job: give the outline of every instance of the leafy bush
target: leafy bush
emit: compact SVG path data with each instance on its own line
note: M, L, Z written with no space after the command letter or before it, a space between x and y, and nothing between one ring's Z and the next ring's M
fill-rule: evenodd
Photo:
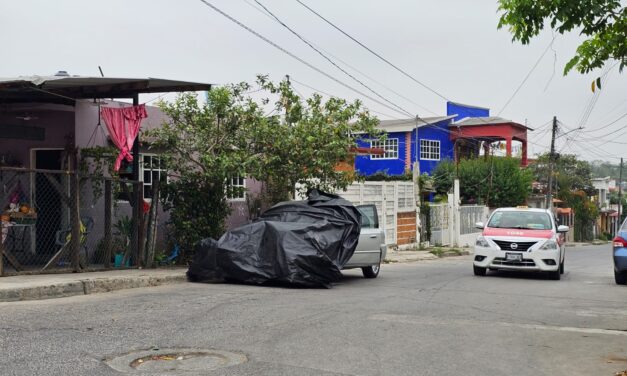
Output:
M531 190L532 176L531 171L520 168L520 161L513 158L491 157L486 159L482 158L461 160L457 165L452 161L442 161L433 172L434 188L438 194L444 194L451 191L456 173L459 174L460 186L460 195L463 203L482 204L493 207L503 207L519 205L525 203L527 197Z

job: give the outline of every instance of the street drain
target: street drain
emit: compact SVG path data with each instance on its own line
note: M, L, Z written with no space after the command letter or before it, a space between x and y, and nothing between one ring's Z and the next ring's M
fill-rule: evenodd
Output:
M232 366L243 363L247 361L247 357L243 354L228 351L212 350L186 349L152 349L132 352L118 357L106 360L104 361L112 368L123 373L160 375L161 374L168 374L172 372L190 372L209 371L221 368Z

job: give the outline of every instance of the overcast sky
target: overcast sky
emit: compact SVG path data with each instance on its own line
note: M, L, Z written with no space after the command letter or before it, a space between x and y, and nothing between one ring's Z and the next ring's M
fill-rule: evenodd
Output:
M0 0L0 43L2 54L0 77L27 75L48 75L60 70L79 75L99 75L98 66L102 66L105 75L113 77L158 77L220 84L254 80L257 74L268 74L274 81L290 75L298 92L308 96L312 91L301 82L321 91L349 99L359 98L382 119L408 117L351 91L272 47L197 0L119 0L97 1L73 0ZM498 14L496 1L488 0L377 0L302 0L341 28L441 95L453 101L491 108L491 115L497 115L552 41L553 35L549 29L526 46L512 42L507 30L497 30ZM549 123L554 115L564 124L563 133L583 125L584 129L557 138L557 151L575 153L588 160L603 159L615 162L617 157L627 157L625 145L604 141L627 142L627 104L627 72L620 74L617 66L608 72L601 93L594 99L590 87L593 79L604 74L603 70L584 75L574 72L564 77L561 70L582 39L576 34L556 35L553 44L501 116L538 129L530 134L530 154L546 151L550 142ZM420 116L446 113L445 100L410 80L369 53L312 14L294 0L259 0L273 13L379 94L403 109ZM206 0L244 24L341 81L363 92L368 91L341 72L260 10L253 0ZM580 122L595 99L586 123ZM153 99L155 95L143 97L143 101ZM619 118L614 124L595 131ZM400 97L390 89L411 100Z

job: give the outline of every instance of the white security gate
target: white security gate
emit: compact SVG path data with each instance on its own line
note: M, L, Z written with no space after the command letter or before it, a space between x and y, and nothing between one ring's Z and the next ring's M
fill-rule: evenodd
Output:
M397 231L397 214L400 212L415 212L416 208L414 198L414 183L403 181L401 182L374 182L352 183L345 191L335 192L355 205L368 204L372 204L376 206L378 212L380 227L385 230L387 244L395 244Z

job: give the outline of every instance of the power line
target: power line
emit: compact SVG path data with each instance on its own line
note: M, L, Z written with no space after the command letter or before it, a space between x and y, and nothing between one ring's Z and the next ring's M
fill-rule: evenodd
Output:
M349 68L353 71L359 74L367 79L408 102L433 115L437 116L438 114L431 110L418 103L412 99L404 95L393 89L384 83L376 79L342 59L328 50L323 48L319 45L310 41L309 42L317 48L341 63L345 66ZM271 15L258 6L253 3L249 0L244 0L246 4L262 14L274 22L277 22Z
M199 1L239 26L280 51L298 61L313 70L328 78L346 88L380 105L399 113L406 115L405 113L378 100L362 92L343 82L331 75L318 68L312 64L294 54L257 32L231 16L221 10L205 0L199 0Z
M300 0L295 0L300 4L314 14L331 26L362 47L375 56L386 63L390 66L410 79L444 100L449 101L446 97L430 87L420 81L385 58L378 53L374 51L352 36L334 24L323 16L308 6Z
M294 83L296 83L302 86L311 90L316 93L323 94L329 97L337 97L337 96L321 90L297 80L290 76L290 81ZM386 116L386 117L397 120L403 120L397 117L371 109L367 109L371 112Z
M551 41L542 54L535 63L531 69L517 88L497 114L498 117L510 103L514 98L529 78L533 72L539 64L542 59L546 54L553 44L555 39L555 35Z
M626 112L613 121L599 128L588 131L592 133L595 132L597 132L603 129L607 128L612 125L616 123L620 120L627 116L627 112ZM601 137L605 137L608 135L615 133L614 131L603 136L598 136ZM621 129L618 130L622 130L622 127Z
M380 94L347 71L338 65L331 59L293 29L286 24L273 13L264 5L258 0L253 0L267 12L281 25L289 31L316 52L322 57L339 70L343 73L368 90L381 99L393 106L408 114L409 115L413 114L402 107L392 102Z

